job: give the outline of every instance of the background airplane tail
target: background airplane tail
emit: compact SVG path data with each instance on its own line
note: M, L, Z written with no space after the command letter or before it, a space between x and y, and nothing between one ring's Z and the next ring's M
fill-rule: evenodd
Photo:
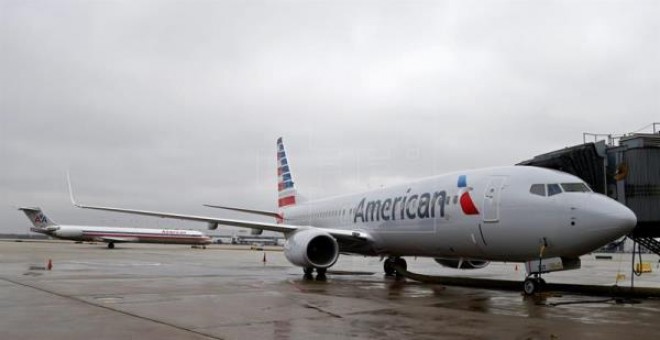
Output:
M298 194L294 184L284 146L282 139L282 137L277 139L277 160L278 166L277 170L278 176L278 210L287 207L292 206L296 204Z
M23 211L28 218L32 223L35 228L40 229L45 229L50 227L58 225L53 221L46 217L46 216L39 207L29 208L25 207L23 208L19 208L19 210Z

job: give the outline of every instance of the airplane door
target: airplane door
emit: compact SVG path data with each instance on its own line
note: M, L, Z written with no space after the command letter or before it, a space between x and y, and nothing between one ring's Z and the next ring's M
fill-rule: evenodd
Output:
M500 199L501 191L506 181L506 177L498 176L494 176L490 178L484 194L483 209L483 222L488 223L495 223L499 222L500 216Z

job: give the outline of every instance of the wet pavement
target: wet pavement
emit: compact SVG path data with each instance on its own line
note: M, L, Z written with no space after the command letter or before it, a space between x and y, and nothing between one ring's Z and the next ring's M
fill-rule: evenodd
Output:
M447 286L384 277L379 259L342 256L325 281L304 280L301 269L289 265L280 251L251 251L244 247L212 246L205 250L184 246L121 244L114 250L106 249L103 244L76 244L69 242L0 242L0 339L105 339L128 338L153 339L369 339L618 339L626 338L656 339L660 330L660 299L612 299L607 297L551 292L535 298L527 298L515 291ZM630 286L630 254L608 260L597 260L591 255L583 257L583 269L549 274L544 277L549 282L579 284L613 285L618 277L620 286ZM430 275L451 275L503 280L523 280L525 270L514 264L493 264L481 270L461 271L441 267L431 260L410 258L408 264L409 270ZM643 261L651 263L652 272L635 278L635 286L660 288L656 256L644 255ZM51 258L53 270L42 270Z

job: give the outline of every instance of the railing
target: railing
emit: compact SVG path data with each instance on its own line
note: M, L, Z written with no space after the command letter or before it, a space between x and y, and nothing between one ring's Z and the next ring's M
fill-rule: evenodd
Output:
M628 133L620 134L607 134L587 133L583 133L583 144L593 141L595 143L599 141L605 141L608 146L616 146L621 138L624 137L645 131L650 131L651 129L653 134L657 134L660 133L660 122L654 122L634 131Z
M653 253L660 255L660 242L651 237L634 237L633 240L637 242Z

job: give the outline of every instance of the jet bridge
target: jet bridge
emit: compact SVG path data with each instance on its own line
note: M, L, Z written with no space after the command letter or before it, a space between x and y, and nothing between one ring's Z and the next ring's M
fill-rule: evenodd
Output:
M619 136L607 135L584 134L584 143L563 149L536 156L519 164L555 169L576 175L589 184L594 191L607 195L628 206L638 216L638 224L631 237L649 250L660 255L660 242L654 239L660 237L660 123L653 123L653 133L636 133ZM593 137L595 142L587 142L587 137ZM603 140L596 140L604 136Z

